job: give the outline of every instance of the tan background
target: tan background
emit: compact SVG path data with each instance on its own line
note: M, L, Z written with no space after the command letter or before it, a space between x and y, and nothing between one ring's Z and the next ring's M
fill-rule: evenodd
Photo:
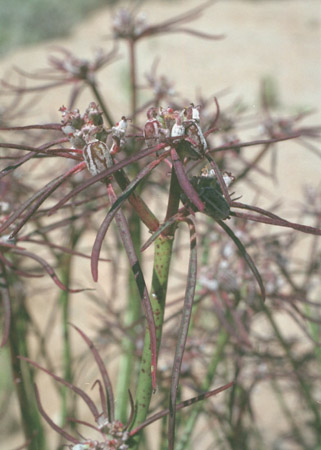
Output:
M262 77L271 76L278 82L283 110L292 113L307 108L318 109L321 101L321 4L319 0L257 1L245 1L221 0L211 7L191 27L208 32L227 35L222 41L206 41L181 34L162 36L140 43L138 48L139 73L142 77L156 57L160 54L159 74L165 74L174 81L176 90L189 101L194 101L198 89L205 97L229 88L230 93L222 99L222 105L231 103L234 98L241 97L254 113L258 111L259 82ZM278 185L268 181L265 187L273 190L273 196L265 199L268 205L271 199L282 198L285 206L283 215L291 219L291 211L294 204L301 199L301 188L303 184L319 185L321 180L320 158L294 143L289 142L278 145ZM94 49L110 45L105 37L111 30L110 10L106 9L96 13L76 29L70 38L53 42L65 46L80 57L90 58ZM105 70L100 78L101 85L117 116L128 113L127 93L122 84L127 69L124 58ZM9 67L16 65L30 71L45 66L47 44L15 51L3 59L0 65L1 75L13 79ZM35 108L26 122L46 121L59 121L58 108L66 102L66 89L62 88L47 96ZM152 23L164 20L198 5L198 1L185 0L181 2L149 2L142 9L146 11L148 20ZM272 402L267 405L263 388L261 398L264 415L261 419L261 425L271 434L279 425L276 407ZM316 124L321 123L321 116L319 111L305 123ZM243 191L243 200L250 204L254 193ZM23 442L13 437L8 444L9 449ZM83 95L83 107L92 99ZM126 47L121 45L120 54L126 55ZM39 308L43 299L39 298Z
M210 33L224 34L226 39L219 41L208 41L177 33L142 41L138 46L138 66L141 81L156 57L160 56L158 74L164 74L174 81L176 90L189 101L193 101L197 91L208 97L229 88L230 94L222 99L222 105L231 103L234 98L241 98L255 113L258 109L259 84L262 77L271 76L278 84L282 107L289 113L310 109L318 109L321 101L321 2L317 0L239 1L228 0L217 2L203 13L202 17L189 26ZM77 28L70 38L17 51L2 60L0 70L4 77L14 78L9 69L13 64L31 71L46 66L46 52L52 44L65 46L78 56L90 59L97 48L111 46L106 37L111 31L110 11L106 9L95 14ZM279 148L280 165L278 171L279 185L277 189L289 201L297 199L300 194L302 182L316 184L320 182L320 159L294 143L283 143ZM124 57L105 70L99 78L105 94L117 117L128 112L127 91L123 83L126 76L126 58L127 50L123 44L119 53ZM149 2L143 8L149 21L153 24L198 5L197 1L187 0L183 2ZM34 109L38 117L55 121L60 120L57 110L66 100L66 90L61 88ZM320 111L307 120L311 124L320 123ZM92 98L83 96L83 106Z

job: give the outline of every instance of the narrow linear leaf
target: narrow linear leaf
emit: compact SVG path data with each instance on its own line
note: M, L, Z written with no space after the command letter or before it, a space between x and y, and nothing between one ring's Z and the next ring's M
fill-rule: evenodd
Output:
M107 418L108 416L107 406L107 401L104 389L101 382L98 378L93 385L92 388L93 390L95 386L98 385L99 389L99 390L101 405L103 412L104 418Z
M61 130L61 127L62 125L58 123L47 123L49 124L38 125L40 124L28 125L24 126L8 127L0 127L0 130L3 131L24 130L38 129L53 130Z
M39 393L36 383L34 387L35 391L36 399L39 411L42 416L51 427L53 429L59 434L69 441L75 443L73 444L77 444L79 441L53 422L52 420L47 414L44 410L42 405L41 402Z
M257 281L260 288L261 293L263 301L265 300L265 290L263 282L261 276L252 259L250 256L247 252L243 244L242 243L235 234L226 224L226 223L221 220L216 220L217 222L223 229L231 238L239 250L244 260L245 260Z
M199 395L195 397L191 398L176 405L176 411L180 410L193 404L218 394L234 385L234 380L221 387L207 392ZM157 413L150 417L145 421L137 427L131 431L129 435L133 436L142 430L143 428L169 414L169 408Z
M15 249L14 248L13 252L22 256L26 256L39 262L42 267L43 267L53 280L56 285L61 289L65 291L67 291L71 293L78 293L88 289L70 289L67 287L60 281L52 267L49 264L49 263L39 256L33 253L26 251L27 250L22 251Z
M86 421L73 418L67 418L68 422L76 423L82 425L83 425L94 430L98 433L100 433L103 437L104 435L104 433L96 426Z
M197 279L197 250L196 231L195 226L191 219L185 219L189 226L190 236L190 255L186 289L181 321L178 334L175 357L172 372L170 395L168 430L168 450L174 450L175 438L175 428L176 406L177 391L178 389L180 372L189 328Z
M96 420L97 420L100 414L95 404L87 394L81 389L71 383L56 375L47 369L44 368L34 361L26 357L21 356L17 356L18 359L23 360L27 362L35 367L40 370L46 373L57 381L70 389L80 396L84 401L87 405Z
M133 421L135 412L135 406L133 397L131 393L130 389L128 389L129 398L130 402L130 414L127 423L124 428L124 430L127 430L131 425Z
M277 138L265 139L258 140L254 141L244 142L240 142L229 144L225 144L214 149L212 149L208 150L208 153L215 153L223 151L227 151L232 149L236 149L237 150L240 148L246 147L250 147L265 144L271 144L288 140L295 139L301 136L300 132L296 133L291 134L293 135L289 135Z
M15 211L4 223L0 228L0 233L4 232L34 201L38 200L38 208L45 199L46 199L50 192L53 192L63 181L63 177L62 175L51 181L45 186L40 190L38 191L30 198ZM28 214L27 217L28 219Z
M157 356L157 344L156 331L153 312L148 291L143 274L135 249L131 236L126 218L120 209L116 214L117 227L121 237L134 277L142 303L148 326L150 336L151 356L151 370L152 384L154 391L156 388L156 378ZM111 202L112 203L115 201L116 197L111 184L108 185L108 190Z
M158 159L153 161L143 168L137 175L128 185L127 187L117 199L112 206L109 212L113 214L114 210L118 210L121 205L132 193L143 179L145 177L156 167L165 159L166 155L161 155Z
M181 215L179 212L178 214L176 214L170 218L164 223L160 225L156 232L152 234L152 235L145 243L141 248L141 253L145 250L156 240L159 235L163 233L166 229L172 225L180 219Z
M139 173L128 185L121 195L115 200L106 216L101 225L96 236L94 244L92 249L91 264L91 270L94 281L97 282L98 278L98 262L101 249L103 241L110 225L115 215L122 205L125 200L132 194L138 185L143 179L146 176L164 159L163 154L159 159L150 163L143 169Z
M190 182L185 172L184 166L179 156L173 147L171 150L171 156L175 170L178 181L181 188L187 197L196 207L200 212L204 211L205 207L198 194Z
M3 314L4 320L2 339L0 344L0 348L4 347L8 340L10 330L11 314L11 309L10 296L6 279L5 278L5 270L2 266L2 272L0 275L0 293L2 301ZM3 266L3 264L0 265Z
M20 242L27 242L34 243L39 245L43 245L50 248L57 249L63 251L63 252L74 256L78 256L84 258L89 259L92 257L89 255L87 255L81 252L75 251L71 249L68 247L58 245L42 240L32 239L27 237L23 237L23 238L17 240ZM101 258L98 260L104 262L108 262L112 261L110 259L106 259Z
M8 166L1 170L0 175L0 179L5 176L9 173L16 169L29 160L33 158L36 154L35 152L31 152L19 159L15 163Z
M13 213L0 229L0 233L6 229L33 203L34 203L29 209L24 217L16 227L10 235L11 238L17 234L23 226L30 218L45 200L67 179L72 175L85 167L83 162L76 166L62 175L53 180L36 193L22 205L18 209L15 213Z
M169 30L166 32L172 32L170 33L177 32L181 33L180 32L193 35L194 36L205 39L215 40L219 40L224 39L225 35L221 34L222 35L215 35L207 33L200 32L192 29L184 28L178 28L174 30Z
M245 213L235 212L231 212L231 215L238 217L243 218L257 222L269 224L277 226L289 228L309 234L317 235L321 235L321 229L313 227L292 222L288 221L266 211L267 214L259 216L254 215ZM245 209L256 210L255 206L248 208L243 208Z
M9 268L17 274L17 275L22 276L28 278L40 278L44 276L43 274L36 274L32 273L22 270L17 269L13 262L8 259L2 254L0 252L0 259L4 265L5 266Z
M97 364L102 377L103 382L105 387L107 399L108 415L108 420L113 423L114 417L114 396L111 382L107 371L103 361L99 353L92 342L83 331L73 324L70 324L81 336L88 346L94 357Z
M142 150L134 155L119 162L103 171L97 175L90 178L74 189L68 194L64 197L50 210L49 215L53 213L63 205L70 199L81 192L86 189L90 186L110 176L119 170L125 167L158 151L164 148L167 144L159 144L159 145L151 149ZM168 156L169 152L163 154Z

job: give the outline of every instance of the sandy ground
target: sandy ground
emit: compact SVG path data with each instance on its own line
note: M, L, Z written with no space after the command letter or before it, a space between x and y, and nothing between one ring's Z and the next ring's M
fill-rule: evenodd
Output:
M138 53L138 68L141 78L155 59L160 54L159 71L173 80L176 89L189 101L193 101L199 89L205 97L229 89L230 93L221 100L229 104L235 97L241 97L255 113L258 109L259 80L267 76L274 78L278 84L283 109L291 113L307 108L318 109L321 101L321 4L319 0L259 1L244 1L222 0L209 8L191 27L210 33L224 34L226 39L218 41L205 41L181 34L161 36L139 44ZM11 77L9 67L16 65L30 71L46 65L46 48L53 44L65 46L79 56L89 58L96 48L112 45L104 38L110 31L111 24L110 11L106 9L96 13L78 27L69 38L30 48L19 50L2 59L0 66L1 76ZM319 185L321 181L320 158L295 144L289 142L278 146L278 185L268 183L266 187L273 190L271 199L281 198L289 211L292 205L301 198L301 188L303 184ZM126 70L125 57L105 70L100 80L104 92L117 116L125 115L129 108L125 90L122 84ZM198 5L198 1L186 0L182 2L150 2L144 6L149 21L153 23L164 20ZM31 122L39 119L44 122L59 120L57 109L66 102L66 89L61 88L38 104L29 118ZM262 425L267 431L278 428L278 417L272 403L262 419ZM321 116L319 111L308 120L311 125L321 123ZM22 442L20 438L12 438L8 444L9 449ZM244 192L246 203L250 203L254 192ZM84 106L92 99L85 95L81 98ZM120 54L126 55L126 48L121 45Z

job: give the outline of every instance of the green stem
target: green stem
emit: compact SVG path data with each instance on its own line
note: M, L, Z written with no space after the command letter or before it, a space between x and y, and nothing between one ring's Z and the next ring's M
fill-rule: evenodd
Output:
M109 126L112 127L115 123L110 112L107 107L104 100L100 94L99 90L97 88L95 81L86 80L88 84L92 90L95 97L107 121Z
M63 368L63 377L65 381L72 383L73 376L72 375L72 356L70 339L69 326L70 297L68 291L61 291L58 300L62 311L62 328L63 348L62 352ZM65 425L67 417L72 417L71 405L69 405L69 395L70 391L63 385L60 391L61 399L61 422L62 426ZM58 265L61 267L61 279L64 285L68 287L70 284L71 264L72 256L69 254L63 254ZM75 425L71 421L71 426Z
M284 398L284 394L277 381L278 380L271 380L271 385L274 390L281 409L282 409L284 418L288 421L289 425L291 428L291 433L294 438L296 438L302 447L303 448L308 448L305 442L299 427L298 427L294 416L292 413L291 409L287 404Z
M28 357L29 355L27 339L29 316L25 306L25 300L23 288L17 278L13 277L7 277L4 266L2 272L9 288L11 301L12 315L9 343L11 359L12 374L16 389L20 409L22 425L24 432L26 441L29 441L28 450L46 450L47 448L44 431L38 410L33 388L34 382L33 371L31 367L24 362L17 358L17 356L23 356Z
M131 330L130 335L124 337L121 344L122 350L119 364L117 384L116 407L115 417L122 422L125 423L128 418L128 389L130 386L130 381L132 377L135 352L135 340L131 328L133 324L139 321L141 314L140 298L137 289L137 284L132 273L131 267L128 270L128 284L129 288L127 297L128 299L124 321L125 328ZM139 255L141 244L141 223L139 217L133 212L129 219L129 225L133 242L137 255Z
M313 397L312 397L310 388L308 384L304 379L304 376L301 375L301 370L300 365L294 357L288 344L281 333L275 321L269 308L264 305L263 306L264 311L271 325L280 344L283 348L293 369L293 372L296 377L298 382L301 387L302 393L308 406L310 410L314 415L315 421L315 429L320 431L321 427L321 419L320 415L319 408ZM321 447L321 435L319 435L318 442Z
M151 295L151 304L153 312L156 330L157 346L157 354L159 351L161 340L165 308L168 281L175 229L175 225L167 230L166 236L160 235L155 241L155 247ZM132 428L134 428L146 420L152 395L151 358L150 335L146 326L145 338L140 370L136 393L136 405L135 416ZM180 189L175 172L173 170L172 174L169 195L169 200L167 209L166 220L177 212L180 199ZM137 448L141 439L141 433L139 433L132 438L130 444L130 448Z
M309 328L311 335L315 342L320 342L320 324L311 321L307 321L307 327ZM318 369L321 376L321 347L317 345L314 348L314 349L316 360L318 364ZM313 317L313 313L309 305L305 305L305 312L307 316Z
M159 350L161 339L167 289L169 270L172 252L173 239L161 236L155 242L155 249L154 264L152 282L152 286L151 303L153 311L156 330L157 344L157 353ZM136 411L133 429L146 419L152 394L151 365L151 357L150 338L148 329L146 329L144 345L136 395ZM138 433L133 439L134 443L138 444L140 438ZM136 448L133 444L129 448Z
M223 329L220 333L216 345L216 349L213 355L209 365L205 379L201 386L201 390L205 392L209 390L215 376L219 362L221 362L224 349L229 339L229 334ZM180 440L177 445L176 450L185 450L189 448L189 442L191 442L191 436L194 429L197 421L204 406L201 401L194 406L194 407L190 414L183 431L182 436Z

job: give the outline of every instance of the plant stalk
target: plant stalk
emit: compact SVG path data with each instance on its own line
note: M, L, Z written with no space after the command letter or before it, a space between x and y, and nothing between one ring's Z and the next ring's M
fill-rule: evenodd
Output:
M29 450L46 450L47 448L44 429L42 424L33 389L34 381L33 371L31 367L24 362L17 358L17 356L29 356L27 336L28 334L28 324L30 319L25 306L25 298L23 288L17 278L13 276L8 276L2 264L2 274L9 291L11 301L12 315L11 325L9 337L9 343L13 381L16 389L20 410L22 425L24 432L25 438L28 443L26 448Z
M156 330L157 344L157 355L159 351L161 341L166 299L169 271L172 253L175 229L175 224L168 228L166 235L162 234L155 240L154 249L155 247L151 295L151 304L153 312ZM140 370L136 393L135 417L132 426L134 428L146 420L152 395L151 356L150 338L148 329L146 326L145 338ZM175 171L173 169L169 192L169 200L167 209L166 220L176 213L178 209L180 198L180 189ZM141 438L141 433L139 433L132 438L129 447L137 449Z

